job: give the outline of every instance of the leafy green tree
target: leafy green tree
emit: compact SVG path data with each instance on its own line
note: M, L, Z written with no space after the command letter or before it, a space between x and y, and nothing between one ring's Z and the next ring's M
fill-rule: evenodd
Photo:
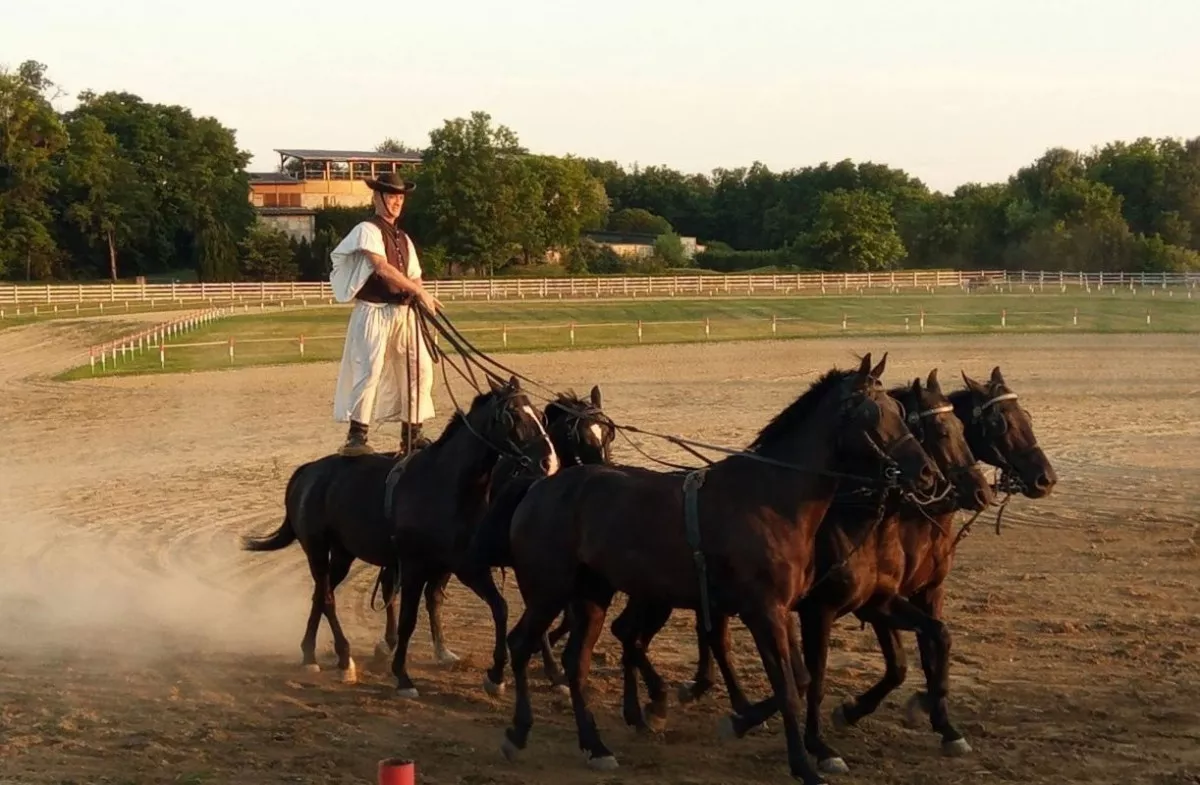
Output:
M608 219L607 229L614 232L638 234L657 235L674 231L669 221L642 208L624 208L610 215Z
M298 260L293 245L285 233L265 225L259 224L250 229L241 244L241 272L245 279L255 281L268 281L275 282L296 280L299 274Z
M822 196L821 204L812 230L801 237L799 243L811 259L818 260L821 268L839 271L867 271L892 269L907 253L897 231L890 204L886 198L870 191L838 189Z
M46 76L46 66L34 61L25 61L16 71L0 70L0 276L23 275L27 280L50 276L58 256L58 247L52 232L53 215L49 200L56 187L53 162L55 155L67 145L67 135L60 118L50 103L55 86Z
M653 245L653 254L668 267L684 267L688 261L680 236L671 231L658 236Z

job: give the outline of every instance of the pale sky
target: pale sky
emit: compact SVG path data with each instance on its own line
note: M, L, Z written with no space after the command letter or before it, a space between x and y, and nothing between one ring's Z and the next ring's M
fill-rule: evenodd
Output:
M1084 150L1114 139L1200 135L1200 0L1027 0L828 0L821 2L750 0L611 0L587 4L565 0L393 2L70 0L0 0L0 64L15 68L24 59L40 60L70 97L57 103L67 109L81 89L129 91L151 101L185 105L236 130L239 145L254 154L251 170L274 170L278 148L370 149L388 135L422 147L442 120L483 110L510 127L533 152L577 155L698 172L762 162L775 171L848 158L896 165L947 192L963 182L1001 180L1054 145Z

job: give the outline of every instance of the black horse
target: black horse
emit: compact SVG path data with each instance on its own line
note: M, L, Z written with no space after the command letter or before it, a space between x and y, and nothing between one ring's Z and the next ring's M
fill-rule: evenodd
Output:
M611 464L611 444L616 434L615 425L602 411L602 399L599 387L593 387L589 406L579 400L560 400L547 406L548 429L562 460L562 466L593 464ZM498 481L488 513L473 534L465 557L464 568L477 571L512 567L512 557L509 539L513 513L530 488L539 478L526 476L508 478L502 483ZM542 644L544 672L554 687L565 690L566 679L554 659L552 650L556 638L544 634ZM556 422L570 422L570 427L560 428L573 435L570 443L561 444L555 437ZM504 685L485 681L485 689L491 694L497 694ZM564 635L567 620L565 611L562 625Z
M284 522L274 533L263 539L246 538L246 551L276 551L299 540L308 560L314 583L313 601L301 648L305 667L316 667L315 646L320 617L324 613L333 634L338 669L347 684L358 680L356 667L335 610L334 589L344 580L355 558L389 569L399 564L402 586L413 587L417 575L423 576L416 591L431 587L427 595L435 641L441 641L440 591L452 570L444 567L446 556L481 517L486 507L493 469L501 455L509 456L521 470L543 475L557 471L558 459L541 419L514 377L504 384L489 379L491 390L475 397L467 413L456 412L436 441L400 462L385 454L354 456L329 455L299 467L287 485ZM463 582L494 607L500 598L488 574L488 581ZM417 608L410 598L411 618L403 642L411 635ZM503 627L499 628L496 639L503 641ZM389 617L385 640L393 628ZM400 689L412 688L401 679Z

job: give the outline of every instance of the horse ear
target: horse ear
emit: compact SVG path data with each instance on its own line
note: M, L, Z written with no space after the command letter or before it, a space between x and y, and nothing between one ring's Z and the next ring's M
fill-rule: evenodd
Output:
M867 352L861 359L860 366L857 373L864 378L870 375L871 361L871 353Z
M881 380L885 369L888 357L888 352L885 352L880 361L871 371L870 376L878 380Z
M999 365L992 369L990 380L993 385L996 386L1004 385L1005 381L1001 373Z
M510 378L507 384L508 389L515 391L520 390L520 384L518 379L514 373Z
M985 387L969 377L968 377L963 370L962 377L967 388L974 393L983 397L987 397L988 393Z
M489 386L493 393L500 394L504 388L502 384L494 377L489 375L488 380Z
M590 396L592 405L597 408L602 408L602 398L601 391L598 385L594 385L590 392Z
M938 378L938 369L934 367L929 374L926 381L926 387L929 391L938 395L942 395L942 390Z

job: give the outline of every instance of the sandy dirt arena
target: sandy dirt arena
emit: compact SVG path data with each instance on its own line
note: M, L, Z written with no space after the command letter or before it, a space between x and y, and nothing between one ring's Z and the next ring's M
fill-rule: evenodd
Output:
M384 616L367 605L376 572L357 562L337 601L362 674L355 687L338 683L326 624L319 637L320 675L301 670L299 649L312 585L299 545L271 555L240 552L238 536L271 532L280 522L284 484L295 465L336 449L344 430L329 417L336 365L327 364L59 384L46 377L70 364L89 339L81 327L58 323L0 330L0 783L371 783L379 757L413 756L422 783L725 783L789 781L780 722L739 742L718 743L715 726L728 707L722 687L697 706L672 703L669 727L661 737L639 737L620 722L617 648L606 630L592 679L596 717L622 768L601 775L581 765L569 703L548 689L537 658L530 669L536 720L528 749L517 765L505 762L498 747L511 714L513 689L493 700L480 689L492 635L486 606L452 580L445 614L449 645L463 660L451 668L435 665L423 608L409 665L422 694L416 701L395 698L391 674L369 668ZM850 731L826 730L852 769L835 783L1071 782L1176 785L1200 779L1200 340L1197 336L994 336L693 345L505 357L528 376L584 393L598 381L615 420L738 446L830 365L850 365L855 352L890 350L887 382L904 382L937 366L946 389L957 387L959 368L982 380L997 363L1034 417L1035 428L1061 479L1047 500L1013 499L998 538L987 519L961 544L946 614L953 637L950 712L976 751L963 759L943 758L936 734L904 727L901 708L921 680L912 635L905 636L910 678L874 715ZM883 670L873 634L844 619L836 627L824 714L871 684ZM650 653L674 685L690 676L696 658L691 614L677 613ZM736 658L752 696L767 688L748 634L735 622ZM437 433L452 406L439 386ZM683 457L655 441L642 444L665 459ZM391 446L399 428L385 425L374 438ZM509 580L510 620L519 615L520 598ZM642 462L620 439L616 459Z

